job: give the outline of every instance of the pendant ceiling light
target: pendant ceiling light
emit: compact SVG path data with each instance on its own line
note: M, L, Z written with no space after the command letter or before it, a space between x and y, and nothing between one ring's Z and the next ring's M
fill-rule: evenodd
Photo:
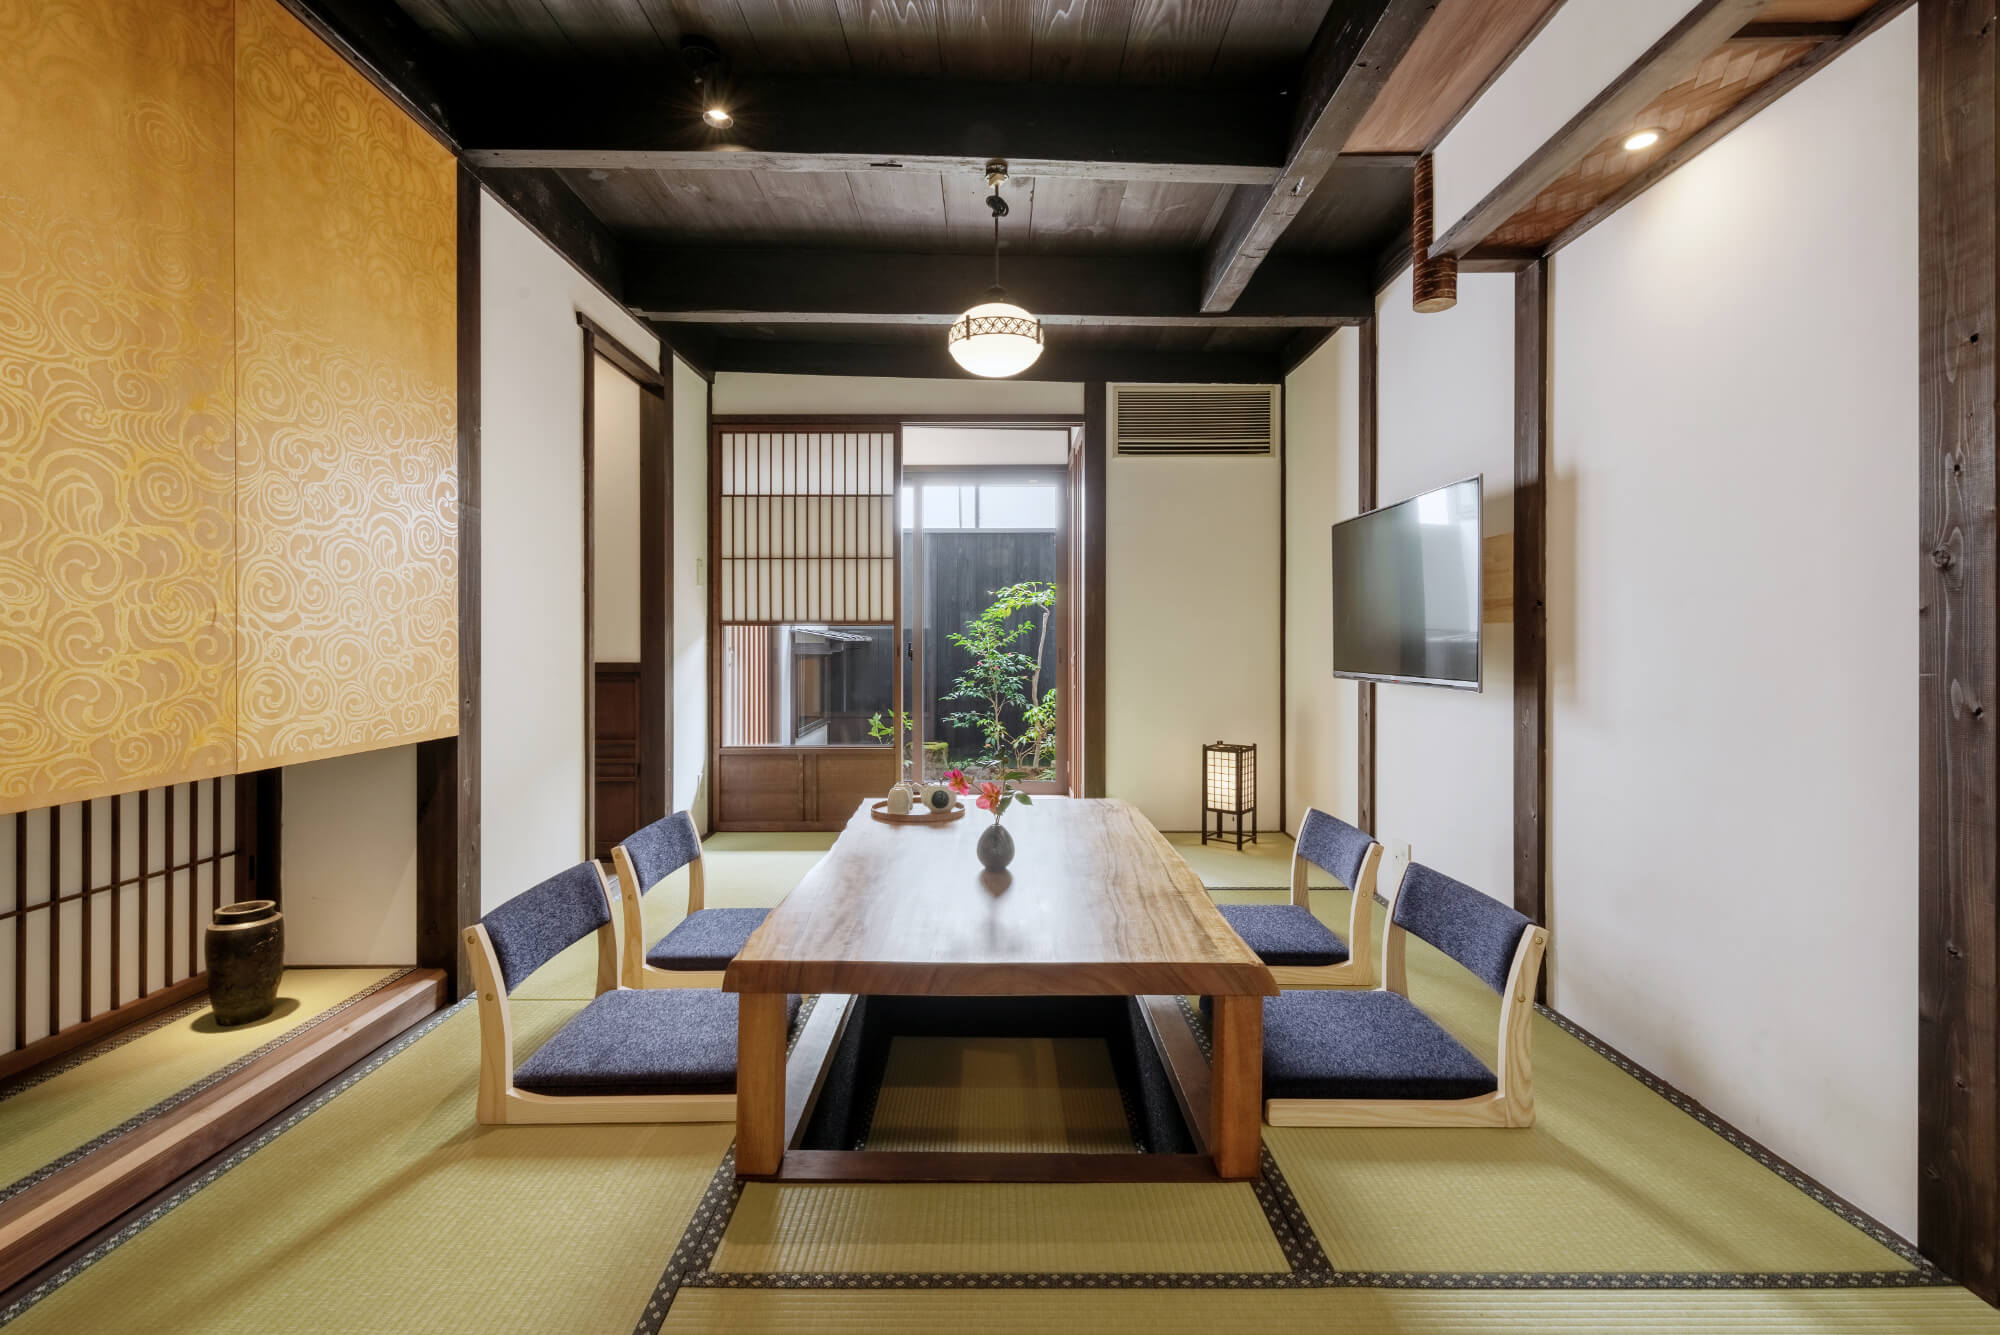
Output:
M1016 375L1037 361L1044 347L1040 321L1024 309L1005 301L1005 290L999 284L999 225L1009 210L999 191L1007 176L1005 162L989 162L986 175L993 192L986 201L994 220L994 285L985 293L987 300L970 308L953 323L948 334L948 348L956 363L972 374L993 378Z

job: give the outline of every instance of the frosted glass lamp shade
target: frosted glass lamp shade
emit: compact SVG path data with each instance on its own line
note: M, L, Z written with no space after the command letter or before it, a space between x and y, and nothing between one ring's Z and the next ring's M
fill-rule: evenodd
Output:
M1016 375L1036 362L1044 347L1040 322L1024 309L1006 302L988 302L970 308L950 328L947 347L955 361L971 374L993 378Z

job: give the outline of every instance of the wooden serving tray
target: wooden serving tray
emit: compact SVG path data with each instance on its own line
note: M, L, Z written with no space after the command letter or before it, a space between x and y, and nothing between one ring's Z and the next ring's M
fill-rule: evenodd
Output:
M891 824L940 824L958 820L965 815L965 808L962 802L955 801L952 807L943 812L933 812L927 808L921 811L913 809L910 813L899 815L888 812L886 799L872 803L870 808L871 814L875 820Z

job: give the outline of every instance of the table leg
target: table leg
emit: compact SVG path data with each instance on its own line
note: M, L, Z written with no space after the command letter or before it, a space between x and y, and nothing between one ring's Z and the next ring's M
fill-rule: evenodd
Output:
M737 1127L735 1168L739 1175L768 1175L778 1172L785 1150L786 1045L788 1004L786 993L739 993L736 1113Z
M1225 1179L1244 1179L1256 1177L1260 1170L1261 1122L1262 997L1253 995L1216 995L1214 999L1211 1028L1211 1151L1217 1171Z

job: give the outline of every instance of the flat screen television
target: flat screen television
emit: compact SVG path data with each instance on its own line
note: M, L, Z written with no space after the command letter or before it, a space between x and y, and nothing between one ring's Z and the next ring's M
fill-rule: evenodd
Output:
M1332 624L1333 674L1338 677L1480 690L1481 565L1483 478L1477 475L1363 514L1332 526Z

